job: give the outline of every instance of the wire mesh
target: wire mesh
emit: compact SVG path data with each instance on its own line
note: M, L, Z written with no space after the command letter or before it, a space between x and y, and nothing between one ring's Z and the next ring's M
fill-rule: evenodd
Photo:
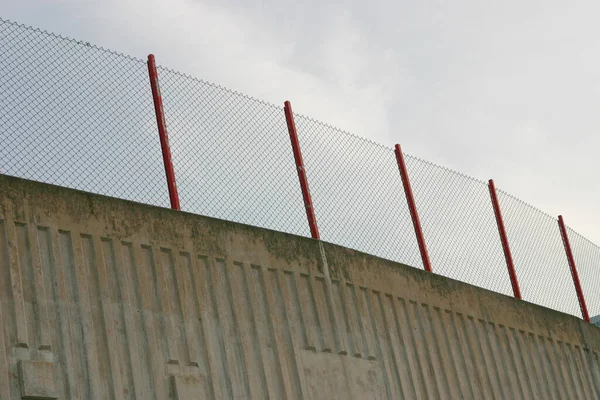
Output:
M330 126L295 113L295 121L302 150L321 239L412 266L421 267L421 262L393 150L347 133Z
M483 182L411 156L405 154L405 160L431 261L433 272L487 289L508 295L513 295L488 188Z
M283 109L182 74L160 67L159 73L162 95L182 210L233 221L301 235L309 236L304 209Z
M498 191L498 196L503 216L523 299L530 302L577 316L581 318L581 314L557 220L522 201L502 191Z
M568 235L576 266L590 318L600 322L600 247L590 241L572 229L567 227Z
M0 127L0 173L152 204L168 205L168 196L161 161L161 156L146 65L143 61L0 19Z
M150 85L145 61L0 19L0 173L166 207L169 203ZM212 84L160 67L159 78L180 198L183 210L214 217L301 235L310 236L283 109ZM422 263L393 150L300 115L294 115L322 239L422 269ZM483 182L405 154L405 159L434 272L510 296L512 291L487 185ZM556 219L499 190L498 195L523 299L580 317L579 306ZM600 248L569 228L569 236L591 317L600 315Z

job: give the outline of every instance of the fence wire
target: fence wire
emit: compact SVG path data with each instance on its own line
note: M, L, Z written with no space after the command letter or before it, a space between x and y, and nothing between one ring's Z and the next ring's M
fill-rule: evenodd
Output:
M175 172L177 179L182 209L194 213L286 232L308 236L308 230L302 197L298 187L298 179L286 124L283 107L277 107L165 68L158 70Z
M589 316L592 318L600 316L600 248L578 233L567 226L568 235L576 265L577 270L588 309Z
M146 62L91 45L0 19L0 173L166 207L169 200ZM199 214L306 236L310 235L283 109L226 89L161 67L158 72L182 210ZM393 149L382 146L297 114L295 119L322 239L422 269L422 263ZM434 272L506 295L513 295L487 184L411 156L404 155ZM523 299L580 317L581 313L556 219L503 192L497 191ZM569 228L570 241L591 317L600 315L600 248Z
M502 209L507 233L521 290L523 300L581 317L576 294L558 224L557 219L502 191L498 191L499 202Z
M156 205L163 205L168 198L154 113L146 65L143 61L0 19L0 143L0 173Z
M405 154L405 160L431 261L433 272L490 290L512 296L512 290L488 188L483 182Z
M294 116L302 150L316 216L322 240L324 240L412 266L422 266L400 177L393 150L347 133L330 126L297 114Z

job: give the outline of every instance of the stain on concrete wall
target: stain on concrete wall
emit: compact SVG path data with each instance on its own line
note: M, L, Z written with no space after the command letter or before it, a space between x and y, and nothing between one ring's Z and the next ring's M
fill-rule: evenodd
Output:
M540 398L600 398L600 330L571 316L351 250L305 238L12 178L0 175L0 399L36 398L41 399L315 399Z

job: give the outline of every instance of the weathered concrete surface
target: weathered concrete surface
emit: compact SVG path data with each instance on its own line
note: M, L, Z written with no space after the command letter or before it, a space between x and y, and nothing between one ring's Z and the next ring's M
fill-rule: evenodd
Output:
M251 399L381 399L418 398L600 399L600 330L576 318L412 268L329 244L322 245L310 239L89 194L0 175L0 399L42 398L79 399Z

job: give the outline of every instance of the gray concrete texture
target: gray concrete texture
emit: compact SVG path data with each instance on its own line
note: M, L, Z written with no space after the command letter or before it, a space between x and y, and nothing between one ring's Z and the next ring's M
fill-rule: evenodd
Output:
M406 266L310 239L229 222L114 199L0 175L0 399L356 399L576 399L600 399L600 329L574 317Z

